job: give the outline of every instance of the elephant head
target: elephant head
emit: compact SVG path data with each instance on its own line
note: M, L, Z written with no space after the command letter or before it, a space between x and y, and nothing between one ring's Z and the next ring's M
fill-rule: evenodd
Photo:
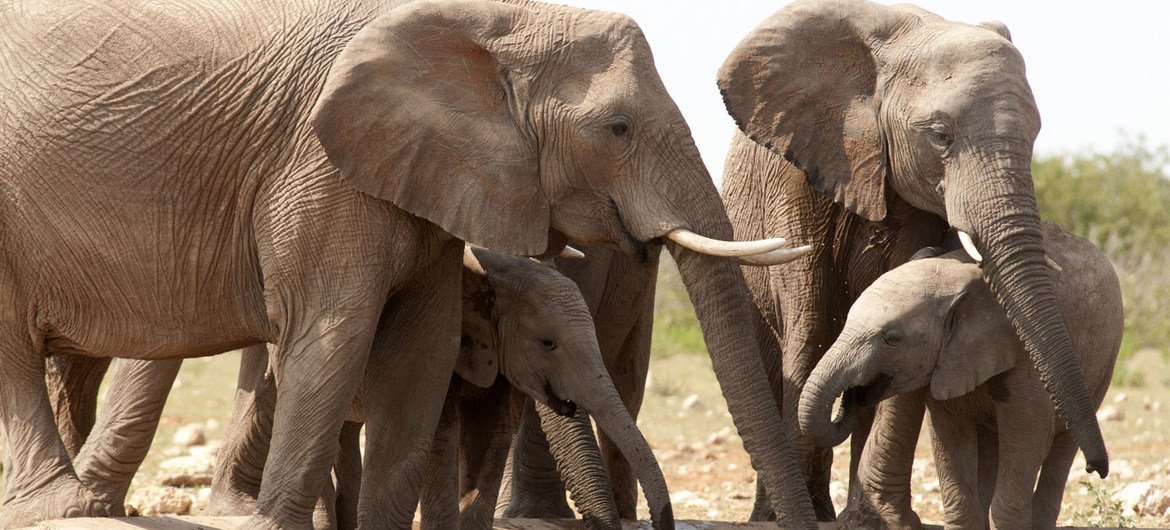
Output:
M662 243L673 253L695 305L729 407L762 476L788 505L777 511L810 522L813 511L800 487L777 409L770 399L758 349L749 339L755 334L754 308L736 263L712 256L734 256L757 263L786 261L808 250L788 248L785 241L731 242L732 227L683 117L658 76L647 41L635 23L626 16L523 1L507 2L420 1L392 10L363 27L335 59L309 121L331 163L360 191L382 198L472 244L518 255L549 255L568 241L619 248L637 258Z
M740 43L720 69L719 85L729 111L746 135L803 171L810 185L866 220L882 221L890 196L897 195L916 208L939 215L960 232L972 254L982 258L982 275L1005 310L1086 458L1088 468L1106 476L1109 460L1062 314L1058 311L1041 243L1041 230L1030 167L1033 145L1041 123L1021 57L1003 24L968 25L951 22L912 6L885 6L862 0L796 1L763 22Z
M913 260L883 275L862 293L851 308L841 335L814 369L801 395L799 417L802 431L825 446L838 444L852 432L858 407L871 406L888 397L929 386L932 398L944 400L968 393L992 377L1013 367L1022 346L1012 327L982 278L979 268L959 252L938 258ZM843 396L838 418L830 417L836 397Z
M631 463L646 494L653 518L658 527L672 527L673 516L665 481L652 452L620 398L605 368L590 312L576 284L550 267L531 260L467 246L464 261L467 269L483 274L486 280L473 274L465 274L464 338L456 371L466 380L478 386L490 386L498 375L504 375L512 385L538 402L542 425L558 432L549 432L550 438L580 435L580 429L574 429L569 421L550 417L549 411L569 419L578 414L578 406L593 417L599 427L611 437ZM577 490L602 494L608 498L577 499L578 503L614 503L603 469L599 469L601 483ZM594 510L584 507L593 513L616 512L616 508ZM567 444L589 441L568 439Z

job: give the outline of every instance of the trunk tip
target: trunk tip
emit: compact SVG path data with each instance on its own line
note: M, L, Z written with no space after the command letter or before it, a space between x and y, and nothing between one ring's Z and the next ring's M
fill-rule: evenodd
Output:
M653 523L653 527L657 530L675 530L675 525L672 506L669 501L656 516L652 517Z
M1101 479L1105 479L1109 473L1109 461L1107 457L1106 458L1087 460L1085 470L1089 474L1096 472Z

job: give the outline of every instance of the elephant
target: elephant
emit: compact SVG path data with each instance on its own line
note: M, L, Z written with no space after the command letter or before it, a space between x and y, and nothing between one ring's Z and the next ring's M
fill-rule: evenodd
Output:
M737 128L725 162L722 194L737 237L758 237L778 233L816 249L786 267L742 268L759 315L758 338L775 400L782 410L819 520L832 520L836 516L828 491L831 451L803 437L796 422L797 402L809 375L840 332L850 305L880 274L905 262L921 247L953 244L952 231L983 259L981 271L1024 344L1091 471L1107 476L1108 456L1089 394L1048 274L1030 165L1041 118L1025 75L1024 62L1005 25L996 21L975 26L949 21L912 5L885 6L864 0L796 0L762 22L739 43L719 69L717 84ZM917 437L924 409L921 401L908 394L887 402L877 420L859 419L852 441L850 491L862 491L865 504L851 502L846 511L870 509L895 526L920 525L910 508L909 477L912 455L895 451L896 440ZM753 520L770 517L765 484L758 484ZM859 456L871 427L876 432L868 436L873 465L859 470Z
M61 516L103 515L111 512L77 476L55 425L45 387L45 355L61 354L165 360L209 355L258 344L273 344L273 376L279 392L257 511L248 527L307 526L335 458L344 416L359 391L366 406L367 459L400 461L400 466L365 468L358 519L365 524L404 526L412 520L429 449L458 352L460 255L463 242L522 256L554 255L565 243L605 246L637 256L649 245L663 245L674 255L693 298L734 418L778 512L805 527L814 519L800 482L778 409L762 397L767 387L749 316L754 311L736 260L784 261L787 241L732 242L731 226L684 121L657 74L646 39L629 17L533 2L320 0L255 4L229 0L213 10L191 0L148 4L118 0L102 7L70 0L52 3L18 2L0 14L5 54L0 84L0 179L2 183L0 291L7 303L0 335L0 409L5 437L5 482L0 527L22 526ZM418 407L405 421L386 412L408 399Z
M961 250L939 256L918 258L881 275L852 305L840 336L811 374L800 398L799 419L802 430L819 443L834 445L849 435L858 409L900 393L928 390L927 405L947 528L986 528L989 521L995 528L1055 528L1067 477L1077 449L1068 429L1059 418L1011 323L982 279L979 267ZM1105 397L1121 342L1124 324L1120 286L1110 261L1091 243L1047 222L1042 224L1044 249L1063 268L1053 275L1058 307L1065 318L1096 408ZM832 418L833 401L843 395L840 413Z
M605 372L587 307L574 283L551 268L526 259L468 247L464 254L462 337L460 351L435 438L422 492L423 526L441 528L456 525L471 528L490 526L506 456L515 428L512 385L534 399L562 396L534 406L545 429L552 438L558 467L588 525L601 529L621 525L586 411L591 411L604 432L611 433L635 465L656 515L664 514L659 526L670 526L671 510L665 482L650 449L621 402ZM93 429L93 442L87 443L77 466L80 472L93 474L112 504L120 505L152 439L180 363L171 361L119 361L110 384L113 393L99 416L98 427L75 433L75 421L60 424L65 439L85 439ZM254 509L268 446L275 395L265 347L252 347L245 351L241 369L240 395L220 458L208 512L219 515L246 515ZM335 474L337 487L335 496L326 492L315 517L319 527L354 528L362 464L357 443L365 407L357 407L343 428ZM100 373L90 370L88 378L60 379L64 386L54 389L78 409L89 409L73 417L94 417ZM555 340L560 346L550 351L545 343ZM460 511L461 498L469 500Z

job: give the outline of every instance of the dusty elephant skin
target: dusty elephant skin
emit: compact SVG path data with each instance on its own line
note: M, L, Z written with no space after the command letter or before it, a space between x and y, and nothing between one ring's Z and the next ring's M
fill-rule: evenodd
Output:
M857 410L893 395L929 389L927 402L947 526L982 529L990 523L999 528L1055 528L1069 471L1077 449L1063 421L1059 419L1039 377L1007 318L982 280L979 269L961 250L936 258L916 259L883 275L868 288L851 307L843 331L810 376L799 403L801 428L822 443L836 444L849 435ZM1064 268L1054 275L1058 308L1072 329L1072 338L1096 408L1106 394L1121 341L1123 316L1120 286L1109 260L1090 243L1046 222L1043 226L1045 251ZM833 400L844 394L842 409L836 420L831 418Z
M952 22L912 6L884 6L861 0L795 1L762 23L737 46L720 69L719 85L729 112L740 126L725 164L724 198L739 238L783 233L797 243L814 245L814 252L783 269L743 270L762 317L761 342L775 393L795 433L796 402L810 372L835 338L854 298L881 273L905 262L918 247L943 244L948 226L969 234L974 250L983 257L983 275L1013 324L1091 468L1106 476L1108 457L1066 326L1057 306L1040 241L1040 226L1030 170L1033 143L1040 127L1039 114L1025 75L1023 60L1002 23L971 26ZM853 438L853 481L888 523L898 526L920 525L910 508L909 474L912 455L881 446L884 441L915 437L924 406L910 398L890 403L899 414L883 414L875 425L872 465L855 468L871 423L861 418ZM835 516L828 494L830 451L801 435L794 442L821 520ZM753 518L767 517L767 506L758 503Z
M779 241L730 246L693 237L732 238L729 223L680 113L656 75L648 45L635 24L623 16L532 3L420 2L395 10L383 2L330 0L259 7L228 2L210 11L194 1L161 8L116 1L103 9L68 1L22 4L4 11L0 91L0 185L4 186L0 236L6 258L0 269L5 304L0 405L5 428L7 464L0 526L16 526L58 516L102 515L111 510L77 478L54 424L44 385L44 355L77 352L97 357L184 358L267 342L276 345L274 377L281 389L254 527L308 525L345 416L365 372L367 417L367 458L398 461L400 466L364 470L359 519L370 524L400 526L409 523L459 341L459 239L510 253L536 255L557 251L565 241L610 246L637 255L646 244L665 242L677 259L698 310L732 411L764 480L777 492L797 475L778 413L765 394L757 347L750 341L749 296L734 263L701 252L740 256L775 252ZM779 510L807 526L812 510L803 496L777 494ZM409 400L418 406L396 414L391 404Z

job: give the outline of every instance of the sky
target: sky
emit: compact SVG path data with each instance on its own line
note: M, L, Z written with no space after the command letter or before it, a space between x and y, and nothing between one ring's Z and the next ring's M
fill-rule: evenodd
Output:
M1043 123L1036 145L1036 154L1062 154L1083 151L1108 152L1125 141L1145 137L1148 146L1170 145L1170 0L1053 1L1021 0L917 0L910 2L949 19L969 23L998 19L1006 24L1023 56ZM637 21L650 43L661 78L687 119L703 157L716 181L720 180L723 162L734 126L724 107L714 81L717 69L736 44L761 21L789 2L784 0L548 0L557 3L625 13Z

